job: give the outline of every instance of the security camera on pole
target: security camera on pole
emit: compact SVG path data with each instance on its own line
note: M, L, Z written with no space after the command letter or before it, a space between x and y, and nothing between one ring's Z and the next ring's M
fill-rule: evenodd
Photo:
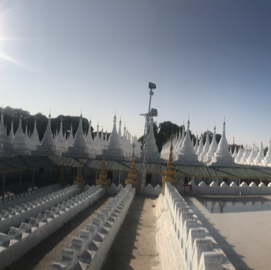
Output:
M142 194L144 190L146 183L146 178L148 153L148 149L149 133L150 121L151 117L157 116L157 110L155 109L151 109L151 98L154 93L153 90L156 89L156 85L153 83L149 83L149 85L150 93L149 91L150 97L149 102L148 113L146 114L142 114L140 115L145 116L145 126L144 130L143 143L142 150L143 158L142 163L140 169L141 176L139 182L138 189L139 187L139 193Z

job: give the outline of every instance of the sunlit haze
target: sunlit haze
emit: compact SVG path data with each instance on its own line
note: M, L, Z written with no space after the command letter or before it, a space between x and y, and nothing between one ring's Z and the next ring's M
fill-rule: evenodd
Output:
M164 1L150 0L142 1L94 0L88 1L38 0L19 1L1 1L0 8L0 59L1 105L28 110L32 115L40 112L48 116L50 109L53 118L61 114L79 116L82 108L82 115L91 120L95 131L98 121L101 128L111 133L114 114L125 123L132 135L142 136L144 127L144 118L138 114L147 113L149 98L148 82L154 82L157 88L152 99L152 107L158 110L157 122L170 121L179 125L186 123L189 114L192 132L199 135L208 128L212 131L216 123L218 133L222 133L222 126L225 116L227 140L230 144L234 135L236 144L260 145L261 140L266 147L271 137L270 113L271 89L271 2L250 0L208 0L202 1L188 0Z

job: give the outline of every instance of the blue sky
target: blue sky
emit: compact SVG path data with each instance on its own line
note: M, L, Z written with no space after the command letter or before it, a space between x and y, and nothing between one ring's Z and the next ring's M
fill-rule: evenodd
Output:
M222 133L222 125L225 115L227 127L227 138L230 143L234 134L236 143L252 145L254 143L259 146L261 141L266 147L271 136L270 110L271 92L271 5L271 1L233 0L178 1L138 0L96 0L75 1L67 0L46 0L6 1L0 3L0 59L1 105L24 108L34 114L39 112L48 115L50 109L53 118L61 114L79 116L82 108L83 117L90 118L95 130L98 122L106 130L111 131L115 109L119 121L120 116L132 134L139 136L143 134L144 120L139 114L147 111L149 95L147 86L149 82L156 83L157 87L152 102L152 107L158 110L157 122L170 121L180 125L190 116L192 133L199 134L216 124L218 133Z

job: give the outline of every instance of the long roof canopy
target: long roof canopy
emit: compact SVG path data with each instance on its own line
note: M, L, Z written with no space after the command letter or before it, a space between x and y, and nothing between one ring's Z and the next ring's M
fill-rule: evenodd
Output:
M271 180L271 167L267 167L244 165L240 165L240 167L217 167L195 166L175 165L176 172L177 176L185 176L209 178L229 178L252 179ZM79 162L79 158L73 158L53 156L18 156L14 157L0 157L0 173L37 169L47 167L63 166L68 167L78 167ZM111 171L128 172L130 168L130 161L106 161L106 170ZM147 163L147 173L163 175L167 164L151 163ZM85 169L100 170L102 165L102 160L85 159L81 159L82 165ZM139 171L141 163L136 161L136 170Z

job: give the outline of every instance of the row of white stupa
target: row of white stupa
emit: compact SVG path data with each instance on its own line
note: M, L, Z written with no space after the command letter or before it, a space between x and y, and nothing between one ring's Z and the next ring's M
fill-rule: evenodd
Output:
M9 135L7 135L6 127L4 125L4 117L2 112L1 116L0 129L0 156L31 155L63 155L71 157L94 158L102 155L103 149L106 149L106 154L108 159L115 159L130 160L132 155L133 147L133 143L135 146L135 155L140 158L141 150L140 145L134 137L133 139L124 127L123 137L121 134L121 120L119 124L119 130L117 133L116 124L116 115L114 118L113 130L108 140L107 139L107 134L104 136L103 132L99 133L99 125L94 140L93 139L91 129L91 122L89 122L89 128L87 136L84 134L82 126L82 115L80 118L77 131L74 137L71 135L66 140L66 134L63 134L62 120L60 126L59 133L54 137L51 127L51 119L49 115L46 131L42 140L40 143L35 121L33 133L29 138L26 131L24 134L22 127L21 119L20 118L18 129L14 135L13 122L11 123L11 127ZM70 135L72 133L72 125Z
M216 136L216 128L214 128L213 139L210 145L209 137L209 133L207 132L205 145L203 147L203 135L198 143L198 137L197 136L195 146L190 138L190 133L189 128L190 122L188 121L186 136L184 131L179 133L179 136L174 137L172 142L174 151L174 162L178 164L195 165L220 166L238 166L237 164L253 165L262 166L271 166L271 151L269 151L271 147L271 140L267 154L264 157L264 153L262 144L259 152L254 145L252 150L248 149L243 149L239 148L239 152L236 147L233 154L230 152L226 138L225 129L225 121L223 124L223 131L221 139L218 145L215 138ZM163 146L161 153L161 158L168 159L170 143L170 141Z

